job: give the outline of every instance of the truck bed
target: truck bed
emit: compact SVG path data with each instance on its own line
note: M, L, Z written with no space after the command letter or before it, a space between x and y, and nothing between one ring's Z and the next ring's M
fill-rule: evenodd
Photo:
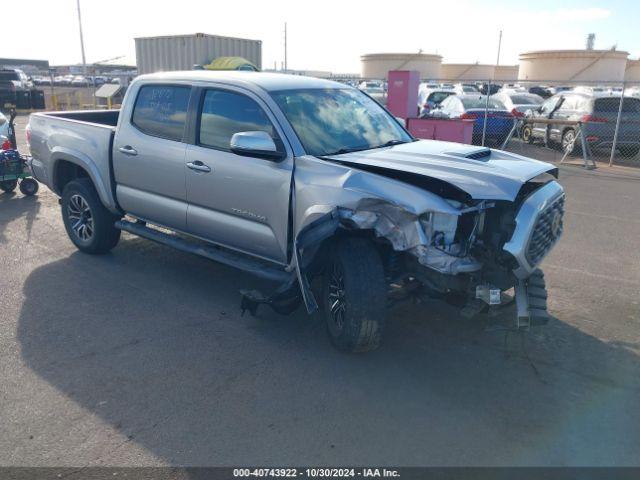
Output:
M35 177L55 192L61 194L56 183L56 167L60 161L70 162L84 169L91 177L101 199L107 208L115 208L116 203L113 193L111 166L113 140L119 115L119 110L92 110L90 111L53 112L36 113L31 115L29 125L31 132L30 144L32 157L31 165Z
M41 115L64 119L73 120L81 122L96 124L106 126L115 127L118 121L120 110L85 110L83 111L49 112L41 114Z

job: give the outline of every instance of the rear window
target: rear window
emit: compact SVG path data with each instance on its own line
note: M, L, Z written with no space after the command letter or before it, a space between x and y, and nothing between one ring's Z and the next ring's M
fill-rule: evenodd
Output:
M611 98L601 98L595 100L594 111L606 113L618 113L620 102L620 97L613 97ZM625 113L640 113L640 100L638 99L625 97L622 107L622 111Z
M526 95L521 94L517 95L510 95L511 100L514 105L523 105L532 104L538 105L542 103L543 99L536 95Z
M460 98L465 108L466 109L485 108L486 105L491 109L504 109L506 108L503 103L495 99L489 98L488 103L486 97L476 97L472 98Z
M20 78L17 72L13 71L0 71L0 81L6 81L4 82L15 80L20 80Z
M132 123L143 132L150 135L181 142L183 136L187 113L190 91L190 87L159 85L148 85L141 88L138 94L134 108Z

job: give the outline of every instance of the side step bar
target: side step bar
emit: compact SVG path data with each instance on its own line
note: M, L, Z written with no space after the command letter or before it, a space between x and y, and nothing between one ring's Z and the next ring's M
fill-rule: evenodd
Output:
M254 260L241 254L215 247L190 242L178 236L165 233L156 229L147 227L142 223L131 222L126 220L120 220L115 223L115 227L119 229L150 240L172 247L181 251L197 255L226 265L231 266L252 274L261 278L277 282L283 283L289 280L293 274L268 265L269 264Z

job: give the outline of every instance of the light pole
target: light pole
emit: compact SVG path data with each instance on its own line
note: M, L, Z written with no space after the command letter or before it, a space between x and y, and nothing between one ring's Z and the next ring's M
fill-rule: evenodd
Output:
M77 0L77 9L79 29L80 41L82 60L83 70L83 74L86 79L87 71L85 53L83 35L81 15L80 0Z

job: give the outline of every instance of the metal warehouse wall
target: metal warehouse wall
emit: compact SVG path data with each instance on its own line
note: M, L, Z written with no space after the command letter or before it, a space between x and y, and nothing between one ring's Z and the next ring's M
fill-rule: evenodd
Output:
M261 69L262 54L261 49L263 43L259 40L253 40L204 34L170 36L135 38L136 56L136 61L139 74L151 73L161 71L191 70L194 64L208 64L217 57L226 56L239 56L245 58Z

